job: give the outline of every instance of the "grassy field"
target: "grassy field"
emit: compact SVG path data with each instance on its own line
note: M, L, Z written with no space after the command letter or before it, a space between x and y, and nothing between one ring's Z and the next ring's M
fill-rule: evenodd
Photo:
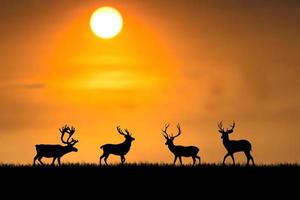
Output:
M2 178L7 177L11 178L14 177L21 178L19 177L36 176L43 176L49 178L55 176L80 178L81 176L85 177L96 178L100 177L109 179L110 177L119 178L125 177L140 178L154 178L159 177L182 178L209 178L214 177L218 178L235 177L246 177L250 179L257 178L277 177L288 178L292 178L300 175L300 165L296 164L259 165L254 166L236 165L208 164L196 165L197 166L185 165L160 164L156 163L134 163L121 165L121 164L104 165L100 166L96 164L82 163L75 163L73 164L62 164L62 166L38 165L34 167L31 165L22 165L0 164L0 174Z
M220 191L245 192L249 195L257 192L266 194L271 193L283 193L292 194L297 191L298 183L300 179L300 166L295 164L265 165L261 165L253 167L242 166L238 165L234 166L230 165L205 164L196 166L175 166L167 164L149 164L145 163L137 164L132 164L101 166L93 164L65 164L60 167L56 166L38 166L34 167L27 165L9 165L1 164L0 171L1 182L6 184L4 186L18 188L27 186L31 188L48 191L50 188L56 192L60 188L82 191L85 187L91 194L109 190L113 188L120 192L130 190L133 192L138 188L149 195L153 195L162 192L168 192L169 195L182 194L191 195L195 192L203 194L214 189L218 195ZM124 195L129 194L126 191ZM175 193L169 192L174 190Z

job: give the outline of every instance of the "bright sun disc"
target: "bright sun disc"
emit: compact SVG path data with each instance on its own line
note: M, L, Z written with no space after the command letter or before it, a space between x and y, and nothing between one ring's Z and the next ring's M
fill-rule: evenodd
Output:
M111 38L115 36L121 31L123 24L123 22L121 14L115 9L111 7L101 7L94 11L90 19L90 26L92 30L97 36L102 38L107 39Z

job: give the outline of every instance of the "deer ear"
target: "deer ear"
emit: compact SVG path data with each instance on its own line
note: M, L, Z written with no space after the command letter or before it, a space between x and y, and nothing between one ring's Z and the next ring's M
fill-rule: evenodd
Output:
M229 134L233 132L233 131L234 130L230 130L226 132Z
M219 130L217 130L221 133L223 133L223 131Z

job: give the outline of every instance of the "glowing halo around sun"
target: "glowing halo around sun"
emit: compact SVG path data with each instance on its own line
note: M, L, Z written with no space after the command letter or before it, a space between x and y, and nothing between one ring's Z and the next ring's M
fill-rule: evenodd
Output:
M100 7L94 11L90 18L90 26L93 33L99 37L104 39L108 39L113 37L120 33L120 30L121 32L123 26L123 22L122 17L119 11L114 8L110 7Z

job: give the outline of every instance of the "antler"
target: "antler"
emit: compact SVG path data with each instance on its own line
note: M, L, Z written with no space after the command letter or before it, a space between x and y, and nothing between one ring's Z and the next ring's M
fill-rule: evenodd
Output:
M71 129L70 127L68 133L69 135L67 141L68 144L69 142L69 140L74 133L75 131L75 129L72 125ZM72 142L74 140L72 137Z
M229 131L228 128L226 132L228 133L232 133L235 126L235 122L233 120L233 124L229 126L231 127Z
M225 132L223 126L223 122L221 120L218 124L219 132Z
M230 124L230 129L228 129L227 127L226 132L223 127L222 120L219 124L218 122L219 132L222 133L228 133L226 134L232 133L235 126L235 122L233 120L233 124L231 126Z
M79 141L72 138L71 142L69 142L69 140L71 137L75 132L75 128L72 126L69 130L68 134L69 132L69 136L67 142L73 146L74 145Z
M125 129L125 131L127 134L127 135L131 136L131 133L127 130L129 129Z
M67 144L69 144L63 140L63 138L66 132L68 132L68 131L70 128L66 125L61 128L59 128L59 130L61 133L61 139L62 143Z
M174 136L172 134L173 139L174 138L178 137L181 133L181 130L179 122L177 125L178 130L178 134Z
M165 128L163 130L162 128L163 135L167 140L169 137L168 132L167 134L167 130L170 124L165 124Z
M79 140L74 140L72 137L72 142L71 140L70 145L74 146L78 141Z
M117 125L117 131L122 135L126 136L126 135L122 130L119 125L118 127ZM125 131L126 131L126 130L125 129Z
M72 139L73 140L69 141L72 136L75 132L75 129L72 125L71 129L70 127L66 125L64 126L63 127L59 129L61 133L62 133L61 138L62 143L70 145L74 146L72 145L74 145L79 141L72 138ZM63 140L65 133L68 133L69 135L66 141Z

